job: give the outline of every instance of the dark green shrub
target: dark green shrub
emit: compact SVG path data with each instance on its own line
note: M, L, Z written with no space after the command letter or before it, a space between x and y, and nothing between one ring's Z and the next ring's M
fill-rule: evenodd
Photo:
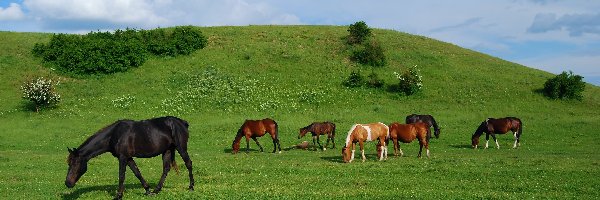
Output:
M375 73L373 72L367 77L366 84L367 86L371 88L380 88L384 86L384 81L378 77L379 76Z
M385 66L386 62L384 51L380 44L375 40L370 40L362 46L355 48L352 53L351 59L357 62L365 65L376 66Z
M582 100L583 98L582 92L584 91L585 87L585 83L582 81L583 77L578 75L574 75L570 70L569 73L563 71L562 73L553 78L549 79L545 82L543 91L546 96L552 99L571 99Z
M117 30L113 33L107 32L91 32L85 35L76 35L58 34L53 36L48 44L35 44L32 53L36 56L43 58L43 60L56 66L59 71L69 74L76 75L84 75L107 74L126 71L131 68L141 66L150 54L161 56L168 56L187 55L198 49L204 48L207 44L207 40L198 29L191 26L185 26L181 27L175 27L171 33L163 29L159 29L147 31L130 29L122 30Z
M355 44L360 44L364 42L371 34L371 30L364 21L360 21L358 22L353 23L355 24L350 25L348 30L349 34L347 37L347 42L352 45Z
M364 78L359 72L355 72L353 71L349 76L343 83L344 86L353 88L357 87L361 87L363 84Z

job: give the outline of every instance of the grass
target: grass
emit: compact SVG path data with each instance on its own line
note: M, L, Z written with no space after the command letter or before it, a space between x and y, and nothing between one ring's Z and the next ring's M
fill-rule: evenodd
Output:
M376 68L360 66L348 61L349 49L343 42L347 27L317 26L247 26L243 27L206 27L201 29L209 39L209 46L189 56L169 58L152 58L140 67L124 73L84 79L76 79L62 76L31 55L30 51L35 43L48 41L51 34L0 32L0 131L0 199L104 199L114 197L117 187L117 160L107 153L89 161L89 170L72 190L65 187L67 147L75 147L99 129L121 118L143 119L166 115L176 115L190 122L190 150L196 181L196 192L186 192L188 181L185 174L169 173L162 192L152 199L184 199L347 198L387 199L392 198L522 199L541 198L595 199L600 195L600 182L596 177L600 170L599 135L595 134L600 128L600 88L587 84L583 101L556 101L548 99L535 92L553 75L431 39L388 30L374 30L374 35L386 51L388 66ZM418 143L402 144L406 157L393 157L383 162L376 162L374 144L367 144L367 162L341 163L340 151L347 131L353 123L404 121L405 116L412 113L425 113L434 115L443 129L440 138L431 142L431 159L417 159ZM256 119L270 117L278 121L282 147L289 147L309 138L297 139L298 129L316 121L332 120L337 126L336 149L317 151L289 149L281 154L271 154L272 143L268 137L258 139L265 148L265 153L258 152L255 144L251 143L252 152L230 155L231 141L244 119ZM360 70L366 77L372 70L388 84L395 83L393 72L400 72L415 65L419 66L425 90L413 96L406 97L380 90L364 88L348 89L340 85L353 70ZM525 125L520 149L511 149L512 137L508 135L499 136L500 149L470 149L470 136L485 117L519 116ZM62 80L57 90L63 97L59 107L35 113L27 110L20 96L19 86L28 78L38 74ZM154 186L161 176L161 160L157 158L136 160L144 177ZM125 199L147 199L137 179L127 170ZM186 169L178 156L179 169Z

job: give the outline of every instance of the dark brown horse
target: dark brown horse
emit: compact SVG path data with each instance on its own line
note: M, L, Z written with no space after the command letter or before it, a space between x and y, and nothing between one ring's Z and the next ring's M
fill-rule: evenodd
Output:
M429 130L427 124L422 122L418 122L410 124L400 124L395 122L389 125L390 133L388 140L391 139L394 145L394 155L398 155L397 151L399 150L401 156L403 156L403 152L400 147L399 142L405 143L409 143L416 139L419 141L420 147L418 157L421 157L423 147L427 148L426 149L426 154L428 158L430 157L429 148L429 142L427 139L427 134Z
M428 132L427 137L428 141L431 137L431 132L430 130L432 126L434 130L434 134L436 138L439 138L440 133L440 129L438 126L436 121L433 116L429 115L423 115L411 114L406 117L405 124L409 124L417 122L421 122L426 123L428 127Z
M68 164L68 171L65 182L65 185L70 188L74 187L76 183L87 170L87 164L90 159L106 152L109 152L119 160L119 187L116 199L122 199L124 188L125 173L127 165L132 170L134 174L140 181L147 194L152 194L149 189L150 187L141 174L133 158L133 157L146 158L154 157L162 154L163 164L163 173L160 180L155 189L154 194L160 192L170 167L175 163L175 151L179 152L188 170L190 179L189 190L194 190L194 180L192 172L192 163L187 152L187 144L189 135L187 122L177 117L164 117L140 121L124 120L120 120L100 130L89 138L77 148L69 149Z
M489 118L481 123L480 125L472 136L472 147L476 149L479 143L479 137L484 133L486 133L486 143L485 147L487 150L489 141L489 136L491 135L495 142L498 149L500 148L496 138L495 134L504 134L508 132L508 131L512 131L515 139L514 143L513 148L517 148L517 146L520 146L520 137L522 133L522 123L520 119L515 117L507 117L505 118L496 119L492 118Z
M329 144L330 139L333 145L333 148L335 148L335 129L336 127L334 123L328 122L315 122L313 123L300 129L299 132L298 139L304 137L307 132L311 132L314 146L316 149L316 144L318 144L320 149L325 150ZM321 135L325 135L325 133L328 137L327 142L324 149L320 143L319 136Z
M268 118L260 120L246 120L243 124L239 129L235 138L232 144L232 153L234 154L238 152L240 148L240 141L242 137L245 137L247 146L246 148L246 152L249 152L249 139L252 138L259 147L261 152L263 152L263 148L258 141L256 137L262 137L265 133L269 133L273 141L274 147L273 153L275 153L278 148L281 154L281 147L278 136L278 126L276 122Z

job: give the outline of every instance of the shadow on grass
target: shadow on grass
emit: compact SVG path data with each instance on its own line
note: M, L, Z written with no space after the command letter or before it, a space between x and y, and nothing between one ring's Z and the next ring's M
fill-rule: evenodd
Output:
M322 156L324 157L319 157L323 160L336 163L344 163L342 157L343 156ZM379 156L378 158L377 154L365 154L366 160L365 162L375 161L379 161ZM353 162L362 162L362 159L360 153L356 154L355 153L355 158ZM388 158L389 159L390 159L389 155Z
M466 149L470 149L474 148L470 145L466 144L463 144L459 145L448 145L453 148Z
M118 185L103 185L101 186L94 186L75 189L73 192L66 194L62 194L62 199L65 200L71 200L78 199L83 195L87 193L96 192L100 191L101 192L105 192L111 196L115 197L118 189ZM125 184L126 191L129 190L133 190L137 188L143 190L143 187L139 184Z

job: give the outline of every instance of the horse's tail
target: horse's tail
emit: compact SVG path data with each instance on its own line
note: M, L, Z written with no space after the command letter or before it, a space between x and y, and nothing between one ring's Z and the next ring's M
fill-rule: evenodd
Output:
M516 122L517 120L519 124L518 129L516 136L517 138L517 142L520 143L520 137L522 133L523 129L523 124L521 120L519 118L515 118Z
M431 117L431 122L434 129L434 134L436 138L439 138L440 133L440 129L436 121L432 115Z
M278 125L276 121L274 120L272 120L274 124L275 128L275 144L273 145L277 145L276 148L277 146L279 151L281 154L281 145L279 139L279 134Z
M183 148L187 149L187 141L189 137L189 123L185 120L174 117L171 118L173 118L169 124L171 127L172 132L171 133L174 140L176 144L176 146L186 146ZM176 165L175 157L175 153L173 150L171 153L171 162L170 164L172 168L176 171L176 174L179 174L179 169L177 163Z

